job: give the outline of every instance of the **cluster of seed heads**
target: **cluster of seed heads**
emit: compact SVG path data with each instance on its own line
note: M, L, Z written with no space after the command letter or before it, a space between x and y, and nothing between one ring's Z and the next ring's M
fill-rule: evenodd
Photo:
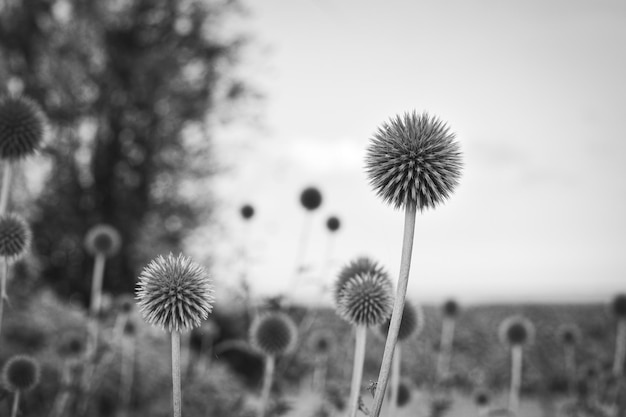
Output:
M405 300L398 336L398 341L404 341L420 333L423 328L424 321L423 317L423 313L420 308L415 307L411 302ZM382 337L386 339L390 324L390 319L388 319L378 327L379 332Z
M165 257L160 255L148 264L140 274L136 290L136 297L141 314L147 323L172 331L185 331L200 326L201 322L206 319L212 310L214 299L214 289L212 281L204 267L194 262L189 258L182 255L175 256L171 253Z
M0 216L0 256L12 261L17 261L25 255L30 245L31 239L31 233L30 228L25 220L17 214L10 213Z
M511 346L528 344L533 342L535 330L533 324L527 318L520 316L512 316L505 319L501 324L499 330L499 335L502 342Z
M337 307L338 314L345 320L354 325L372 327L380 324L390 317L393 307L392 285L387 275L385 274L362 273L355 276L347 281L340 292Z
M17 355L10 358L4 365L2 375L3 384L6 389L12 392L25 392L30 390L36 386L39 382L40 376L40 367L38 362L32 357L25 355Z
M251 346L265 355L270 356L278 356L290 352L295 348L297 341L297 328L294 322L287 314L277 311L272 311L256 317L251 325L249 337Z
M92 256L101 255L108 257L113 256L119 252L122 242L120 234L114 227L104 224L100 224L91 228L87 233L85 237L85 248Z
M433 208L448 198L458 183L462 167L461 152L455 136L444 122L425 113L421 114L413 112L392 119L382 125L374 135L366 152L366 172L371 184L378 195L386 202L397 208L414 205L421 211L426 208Z
M360 257L352 261L351 261L341 269L335 282L334 289L334 296L335 304L339 304L340 295L343 290L346 283L351 279L361 274L384 275L388 275L381 265L369 258L365 257Z
M32 154L40 147L43 140L46 123L46 119L38 104L28 98L13 96L6 96L0 99L0 158L11 161L20 160Z

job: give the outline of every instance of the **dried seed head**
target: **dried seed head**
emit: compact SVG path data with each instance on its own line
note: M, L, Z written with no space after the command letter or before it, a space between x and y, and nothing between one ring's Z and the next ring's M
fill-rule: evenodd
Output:
M23 392L28 391L35 387L39 383L40 373L40 367L38 362L32 357L25 355L17 355L10 358L5 364L3 368L3 380L5 388L13 392Z
M335 283L334 290L334 296L335 304L338 305L340 296L347 281L360 274L365 274L382 275L388 278L388 275L381 265L369 258L365 257L360 257L350 262L342 268Z
M370 327L378 325L385 321L391 314L393 307L392 286L390 281L386 275L367 273L357 275L346 282L340 295L337 310L338 314L345 320L353 325Z
M322 201L322 196L320 192L317 188L313 187L306 187L302 192L300 196L300 201L302 205L306 210L311 211L315 210L321 205Z
M31 231L27 222L20 216L14 213L11 213L0 216L0 257L4 257L10 261L16 261L22 258L29 249L31 241Z
M242 206L240 210L240 213L243 218L243 219L247 220L251 219L254 215L255 211L254 209L251 205L247 204L243 206Z
M618 294L614 299L612 305L612 309L614 314L619 318L626 318L626 294Z
M511 316L502 321L500 325L499 332L500 340L504 343L511 346L528 344L533 342L534 336L534 326L529 320L521 316Z
M374 135L367 150L366 159L366 171L371 184L379 196L386 202L398 208L413 204L421 211L425 208L433 208L451 195L459 180L462 166L461 151L453 133L449 131L448 126L440 120L425 113L419 114L412 112L394 118L382 125Z
M149 263L141 272L136 289L136 297L141 314L147 323L172 331L185 331L200 326L202 320L206 320L213 307L214 297L214 286L205 268L194 262L188 257L181 255L175 256L171 253L166 257L160 255Z
M46 119L38 104L32 100L25 97L13 96L6 96L0 99L0 159L13 160L11 161L22 159L34 153L40 146L43 139L46 126Z
M336 216L332 216L327 219L327 220L326 224L327 228L330 232L336 232L340 227L340 221Z
M422 331L424 322L422 309L414 306L407 300L404 305L403 312L398 335L398 341L402 341L407 340L413 336L418 334ZM390 324L390 319L388 319L378 327L378 334L386 339Z
M272 311L256 317L251 325L249 336L252 347L264 354L268 356L276 356L291 352L295 347L297 340L297 327L291 318L283 312Z
M104 224L100 224L91 228L87 233L85 237L85 246L87 251L93 256L101 254L107 257L114 256L121 249L121 237L119 232L112 226Z
M454 318L458 315L459 311L459 307L458 303L454 300L450 299L451 300L448 300L444 303L442 308L444 316L452 318Z
M581 338L581 333L580 329L577 325L572 323L567 323L569 324L564 324L558 327L557 332L557 337L560 342L565 345L577 345Z

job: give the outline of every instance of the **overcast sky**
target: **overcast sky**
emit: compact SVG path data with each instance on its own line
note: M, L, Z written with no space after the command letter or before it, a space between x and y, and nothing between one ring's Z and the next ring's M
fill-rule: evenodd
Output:
M397 280L404 214L383 203L370 188L364 173L364 150L378 125L403 111L427 111L445 120L456 134L463 151L465 168L458 189L446 204L418 216L408 296L418 301L437 302L452 296L463 302L603 301L626 289L626 5L623 0L487 0L465 1L264 0L247 2L246 32L255 38L246 58L245 69L265 95L259 128L230 127L217 137L216 151L223 164L233 169L216 180L221 228L214 236L223 242L215 256L214 277L224 285L236 284L239 264L235 249L244 243L252 260L246 270L256 295L269 295L289 291L295 298L329 299L319 288L332 282L339 267L360 254L380 261ZM324 203L312 216L305 261L311 268L299 284L290 286L306 212L299 205L299 191L312 184L323 192ZM334 241L331 267L326 267L329 237L323 225L329 215L338 215L343 224ZM246 202L257 208L255 216L245 230L237 209Z

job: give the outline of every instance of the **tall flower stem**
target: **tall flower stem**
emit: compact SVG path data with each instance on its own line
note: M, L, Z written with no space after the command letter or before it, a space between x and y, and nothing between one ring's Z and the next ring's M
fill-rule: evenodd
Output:
M508 407L516 415L518 415L522 374L523 349L522 345L513 345L511 348L511 380Z
M455 321L453 318L448 317L444 317L442 323L442 329L439 355L437 365L437 378L440 383L444 379L449 375L450 364L452 353L452 348L454 335Z
M103 253L96 254L95 260L92 279L91 296L90 313L93 318L97 319L101 306L101 296L102 286L105 264L106 257Z
M260 402L257 415L259 417L263 417L267 408L269 401L270 394L274 376L275 368L275 356L271 355L267 355L265 359L265 364L262 389Z
M3 257L2 261L3 265L0 268L1 273L0 278L0 335L2 328L3 316L4 300L8 299L6 287L7 287L8 274L9 270L9 262L7 258Z
M14 396L12 408L12 412L11 417L17 417L18 412L18 408L20 396L20 391L16 391L14 394Z
M325 389L326 378L328 366L328 355L317 355L315 362L315 368L314 370L312 387L315 392L319 393L323 393Z
M358 410L358 402L362 378L365 355L366 340L367 332L367 326L356 326L355 333L355 346L354 361L352 377L350 394L348 406L349 412L347 417L355 417Z
M620 377L623 375L623 371L626 359L626 318L620 318L617 325L616 342L615 354L613 366L613 373L616 377Z
M401 343L398 343L395 348L392 363L391 377L390 394L390 403L388 416L393 417L397 414L397 410L398 394L400 382L401 364Z
M371 412L371 417L379 417L388 381L394 349L397 343L402 314L404 307L409 276L415 228L416 213L417 209L415 203L411 203L406 205L402 252L399 277L397 286L396 297L387 337L373 405Z
M564 346L564 356L565 370L567 377L567 391L569 396L573 396L574 394L576 375L576 365L575 346L573 345L569 344Z
M12 167L13 163L9 161L5 161L4 163L2 183L2 187L0 191L0 215L5 213L7 210L9 199L12 175Z
M173 397L173 417L181 417L182 414L181 409L182 400L181 385L181 377L180 354L180 334L177 330L172 330L171 335L172 359L172 375Z
M130 406L134 373L135 351L135 342L134 338L130 337L122 340L121 378L119 395L124 415L128 415Z

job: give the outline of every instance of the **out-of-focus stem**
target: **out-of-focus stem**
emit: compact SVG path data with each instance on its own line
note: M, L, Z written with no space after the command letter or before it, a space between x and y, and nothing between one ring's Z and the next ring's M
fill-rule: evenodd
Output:
M269 401L270 394L273 381L274 374L275 368L275 356L266 356L265 363L263 383L260 402L257 415L259 417L263 417L267 408Z
M20 395L20 391L16 391L14 394L14 396L12 408L12 412L11 417L17 417L19 402Z
M616 336L616 344L614 361L613 366L613 374L618 378L623 375L624 366L626 358L626 319L621 317L618 322Z
M2 183L2 187L0 191L0 215L4 214L7 210L9 199L11 185L12 173L12 167L13 163L9 161L5 161L4 163Z
M442 327L440 347L437 366L437 377L439 382L440 382L447 378L449 374L453 343L455 326L455 319L450 317L444 316L442 323Z
M415 204L410 204L406 207L401 261L395 302L386 341L384 352L373 404L371 412L371 417L379 417L389 377L393 352L397 342L401 319L404 307L410 269L417 208Z
M398 404L398 395L400 382L401 362L401 343L398 343L395 348L395 350L392 362L391 381L390 388L391 392L390 398L389 417L393 417L397 414Z
M2 261L3 264L0 268L0 328L0 334L1 334L3 318L4 301L8 298L6 289L7 285L8 276L9 268L9 262L7 258L3 256Z
M358 402L361 386L364 362L367 331L367 326L357 326L355 330L355 346L354 361L348 408L349 412L347 417L355 417L358 410Z
M516 344L511 347L511 383L510 387L508 408L516 415L518 415L520 399L520 393L522 377L522 371L523 349L522 345Z

